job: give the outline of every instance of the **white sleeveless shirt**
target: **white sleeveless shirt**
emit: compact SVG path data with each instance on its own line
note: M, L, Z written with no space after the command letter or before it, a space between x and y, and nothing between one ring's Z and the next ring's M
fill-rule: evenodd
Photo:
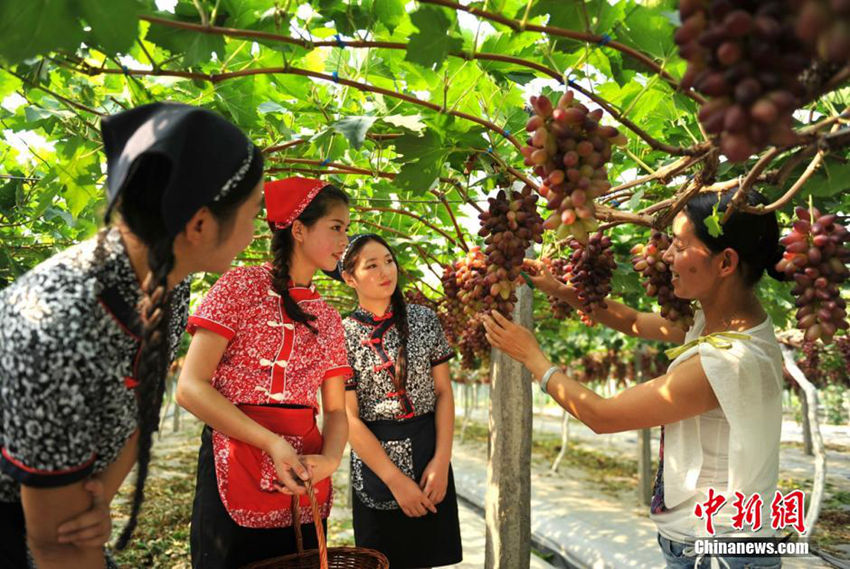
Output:
M661 534L671 540L688 543L699 537L707 537L706 520L694 515L695 504L707 502L709 487L725 498L727 503L713 516L715 535L730 534L765 536L774 535L770 521L770 505L777 487L782 406L783 367L781 352L769 317L764 322L740 333L750 337L746 339L722 337L719 347L707 342L697 343L678 356L668 367L668 372L687 359L699 354L703 369L719 403L719 409L664 426L663 486L666 511L649 515ZM746 523L742 532L731 527L736 491L745 495L745 500L758 492L762 499L762 529L754 533ZM698 339L705 326L704 312L697 311L693 325L686 336L686 343Z

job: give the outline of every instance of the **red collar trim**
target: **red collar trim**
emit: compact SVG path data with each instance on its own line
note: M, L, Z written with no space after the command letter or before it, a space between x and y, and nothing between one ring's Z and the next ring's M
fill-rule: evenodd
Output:
M321 295L316 290L315 285L311 283L308 287L300 286L295 286L293 281L290 279L288 288L290 295L296 302L300 302L304 300L313 300L320 299ZM273 271L273 265L270 263L265 263L263 266L271 275Z

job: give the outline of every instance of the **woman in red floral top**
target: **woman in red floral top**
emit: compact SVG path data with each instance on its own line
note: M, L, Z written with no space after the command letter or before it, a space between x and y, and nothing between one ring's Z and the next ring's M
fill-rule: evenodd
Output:
M349 221L348 200L343 191L318 180L290 178L265 185L268 221L273 231L272 246L274 263L233 269L220 277L189 322L189 331L194 335L178 385L177 401L207 424L202 436L191 530L192 567L205 569L238 567L254 561L295 552L290 505L294 495L299 496L302 519L310 519L303 481L312 480L324 519L331 509L330 475L339 465L348 434L344 402L344 382L352 374L347 360L341 316L320 297L311 283L315 270L334 268L346 246ZM319 410L317 391L322 390L323 434L318 431L314 417ZM315 531L305 527L306 545L315 547Z

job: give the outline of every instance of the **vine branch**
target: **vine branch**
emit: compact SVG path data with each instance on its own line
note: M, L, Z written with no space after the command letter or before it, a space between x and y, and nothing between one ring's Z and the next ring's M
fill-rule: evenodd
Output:
M286 43L309 49L319 47L373 48L404 50L408 49L408 44L400 42L370 41L311 41L273 33L214 26L207 26L144 15L142 19L155 24L208 34L214 34L245 39L249 38ZM657 140L622 114L603 98L591 92L572 81L567 81L568 86L580 92L601 106L619 122L647 143L651 148L674 155L683 155L696 153L698 149L693 147L684 148L666 144ZM564 75L556 70L536 62L517 57L491 53L471 53L463 51L449 51L448 56L469 60L479 60L494 61L522 66L542 73L564 84L565 80Z
M443 6L456 11L464 11L481 18L496 22L511 28L514 32L532 31L594 44L605 45L623 53L638 61L659 75L677 91L700 103L704 102L703 98L693 90L683 90L679 82L658 64L648 56L633 48L604 36L592 33L582 32L551 26L544 26L526 23L472 6L465 6L451 0L418 0L422 4L430 4Z

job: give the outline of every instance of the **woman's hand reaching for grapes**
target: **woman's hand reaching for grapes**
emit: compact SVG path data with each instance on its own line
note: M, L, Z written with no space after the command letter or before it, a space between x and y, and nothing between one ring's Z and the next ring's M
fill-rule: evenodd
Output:
M497 311L491 311L490 315L486 315L482 318L486 333L486 337L492 346L501 350L517 361L526 365L536 357L545 357L536 339L531 331L510 321Z
M523 268L532 284L539 290L545 294L553 296L561 285L548 269L542 261L531 259L525 259L523 263Z

